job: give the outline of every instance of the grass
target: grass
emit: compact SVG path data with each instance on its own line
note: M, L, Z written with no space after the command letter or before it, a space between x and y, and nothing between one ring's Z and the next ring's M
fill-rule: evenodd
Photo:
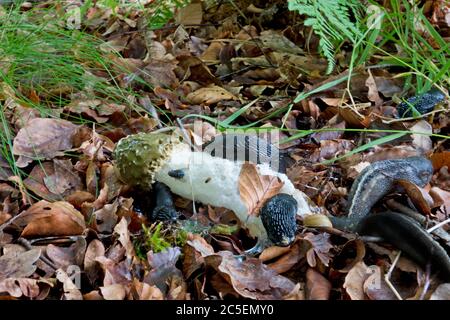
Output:
M79 115L59 113L72 99L71 95L82 93L81 99L95 99L125 105L140 115L148 113L143 107L135 103L141 94L129 88L124 88L119 85L117 76L123 69L112 61L121 55L111 49L108 53L104 53L105 42L83 30L71 30L64 27L67 16L58 9L59 1L55 1L54 7L35 9L26 12L20 11L18 7L0 7L0 95L4 101L9 98L16 103L37 110L41 117L61 117L78 124L84 124L91 127L109 127L108 123L98 124ZM0 153L18 179L15 183L22 184L22 180L28 176L27 172L17 167L12 150L12 142L16 132L9 124L10 116L7 108L3 106L0 110L1 131L0 129ZM158 2L146 10L149 18L149 27L154 28L160 26L164 19L170 18L167 11L169 7L180 6L182 1ZM119 5L119 1L99 1L99 5L109 6L113 10ZM93 5L93 1L86 1L80 10L83 15ZM138 77L134 81L146 85L144 80ZM156 22L152 23L153 16ZM136 3L128 5L140 5Z
M100 49L104 42L82 30L67 30L62 23L67 19L54 8L48 8L45 14L52 19L42 19L43 14L34 14L33 10L25 13L13 8L4 10L0 17L0 72L1 94L13 97L16 102L36 109L44 117L54 117L54 111L63 108L70 100L69 94L81 92L89 98L97 98L121 104L125 104L141 115L147 111L130 101L129 96L139 97L139 93L119 85L117 77L118 66L112 62L111 56L119 57L119 53L112 51L107 54ZM343 82L347 82L347 94L351 95L351 78L357 68L376 62L381 65L401 67L403 71L395 76L405 78L404 93L411 91L421 93L434 86L442 89L450 85L450 47L429 22L420 10L405 0L390 0L390 10L379 7L381 14L375 20L367 15L366 21L373 21L372 26L368 26L363 35L353 46L348 73L344 73L338 78L325 83L311 91L299 93L288 106L274 111L262 119L243 125L234 123L258 101L250 102L222 121L203 115L196 114L188 115L184 119L197 117L215 124L219 130L256 128L266 121L278 117L285 117L292 111L294 104L298 103L314 94L330 89ZM0 117L2 129L0 133L0 150L2 158L8 162L14 174L19 177L26 177L26 173L16 166L12 150L12 140L15 134L8 122L8 115L1 108ZM155 1L147 12L148 27L152 29L161 28L173 15L173 8L182 6L190 2L185 0L171 0L169 1ZM357 147L346 156L362 151L412 132L392 130L374 130L378 132L385 132L389 135ZM317 132L336 129L316 129L318 130L290 131L292 140ZM62 114L63 117L80 124L93 125L92 121L76 116ZM99 4L116 10L119 5L124 6L117 0L99 0ZM82 15L93 5L93 1L86 1L81 8ZM371 132L375 131L348 128L344 131ZM436 48L429 43L426 34L436 44ZM391 53L389 48L397 47L399 52ZM139 3L128 3L129 6L139 6ZM286 131L284 123L278 130ZM442 138L449 138L441 135L431 135ZM108 126L108 124L96 124L96 126ZM382 28L375 28L379 23ZM94 74L102 74L101 78ZM422 31L418 32L418 25Z
M347 80L347 93L352 101L351 90L351 79L354 74L354 70L371 63L374 55L378 61L378 66L399 67L406 70L394 76L405 78L404 93L411 91L417 94L423 93L434 86L443 91L450 85L450 46L435 29L417 6L413 6L406 0L390 0L390 10L378 6L376 2L370 1L377 8L378 16L367 16L365 21L367 28L363 35L353 46L348 72L340 77L308 92L300 92L291 104L272 113L260 120L244 125L233 125L234 121L246 112L250 104L243 106L228 118L222 121L203 115L189 115L184 118L197 117L212 123L220 130L256 128L260 123L278 116L283 116L286 120L288 114L292 111L294 104L298 103L314 94L330 89ZM358 147L341 157L325 161L324 164L329 164L354 154L394 140L408 134L422 134L447 139L448 136L403 130L337 129L295 130L285 130L285 120L280 128L272 128L276 130L289 131L293 136L281 142L288 142L317 132L326 131L371 132L389 133L390 134ZM397 47L400 52L393 54L387 51L388 47ZM439 46L435 49L427 40L431 40ZM430 38L425 38L423 34L428 34ZM419 26L423 33L418 31ZM346 99L344 94L342 100Z

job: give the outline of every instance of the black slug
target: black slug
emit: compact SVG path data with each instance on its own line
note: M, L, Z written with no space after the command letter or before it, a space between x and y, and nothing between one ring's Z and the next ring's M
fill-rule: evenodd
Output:
M425 269L429 263L431 266L431 271L438 274L444 281L450 281L450 257L443 247L413 219L407 216L398 213L390 212L382 212L384 213L374 214L367 217L360 222L356 228L356 232L361 235L375 236L380 237L404 252L414 261L419 265Z
M410 157L405 159L386 160L375 162L363 170L353 184L349 196L348 216L356 219L364 217L370 212L375 203L392 190L395 181L400 179L407 180L423 188L430 180L433 173L433 169L431 161L423 157Z
M296 228L297 230L296 221L296 215L298 203L292 195L284 194L278 194L266 201L260 212L262 222L267 232L269 240L274 244L278 246L287 246L291 244L295 238Z
M153 185L153 190L155 207L154 208L151 215L151 220L155 221L159 220L160 221L174 220L179 216L174 205L172 195L169 188L165 184L156 181Z
M444 101L445 99L445 94L441 91L433 87L432 89L422 94L411 97L405 102L401 102L397 107L398 114L400 118L411 117L413 114L411 106L421 114L424 114L430 112L434 109L436 105Z
M228 134L222 134L214 138L214 140L208 143L203 146L203 151L216 157L220 157L234 161L249 161L257 164L266 163L270 165L273 170L285 174L289 159L288 155L272 144L269 141L259 137L255 134L246 134L230 133Z

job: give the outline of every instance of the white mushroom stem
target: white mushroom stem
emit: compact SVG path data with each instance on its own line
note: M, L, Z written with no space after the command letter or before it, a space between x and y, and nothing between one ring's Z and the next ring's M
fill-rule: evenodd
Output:
M244 227L248 228L251 236L256 237L260 240L267 239L267 234L260 217L249 216L247 207L241 199L239 191L239 179L243 162L230 160L212 156L204 152L192 152L187 144L180 144L175 146L170 156L163 166L156 172L155 179L165 184L170 188L172 192L182 197L217 207L222 207L234 211ZM307 201L307 196L300 191L296 189L292 183L286 175L274 171L266 164L259 164L257 167L261 175L270 175L279 177L284 184L280 192L292 195L298 201L298 210L297 214L302 216L313 213L311 206ZM177 179L170 176L168 171L182 169L186 175L181 179Z

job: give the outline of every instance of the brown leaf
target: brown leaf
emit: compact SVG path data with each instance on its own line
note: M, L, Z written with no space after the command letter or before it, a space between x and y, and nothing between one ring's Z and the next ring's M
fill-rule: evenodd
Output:
M57 156L62 155L61 151L65 151L72 148L72 138L78 128L78 126L68 121L60 119L41 118L37 118L31 120L28 124L17 133L13 143L13 154L20 156L17 162L18 167L26 167L31 160L28 158L40 158L51 159Z
M95 283L95 282L99 276L99 267L98 263L95 259L98 257L105 255L105 248L102 242L94 238L89 244L86 250L84 261L84 270L91 283Z
M382 100L379 94L376 82L369 68L368 72L369 76L366 80L365 84L368 88L368 99L373 102L374 102L376 107L381 106L383 103L383 98Z
M135 291L137 295L136 299L139 300L163 300L164 296L160 289L159 290L156 286L152 286L146 283L142 282L140 282L136 279L134 279L133 284Z
M260 208L263 206L266 201L278 193L283 186L283 184L279 178L275 176L271 176L267 175L263 176L260 175L255 164L248 163L244 163L242 167L239 179L239 188L241 199L245 204L248 209L249 215L258 216Z
M302 245L301 241L296 241L291 247L289 251L276 261L272 263L268 264L268 267L273 270L280 274L284 273L288 271L297 264L300 260L304 258L306 254L306 250Z
M205 104L207 105L214 104L221 101L228 100L238 100L238 98L224 88L214 85L208 87L204 87L192 92L186 97L189 102L193 104Z
M369 271L372 273L366 280L363 285L364 291L371 300L397 300L396 296L384 280L384 276L379 266L374 265L370 267Z
M111 204L107 204L101 209L94 212L95 219L93 225L96 230L101 233L106 233L110 234L113 230L116 225L118 218L117 212L118 206L118 201L116 200Z
M443 212L450 212L450 192L441 189L437 187L433 187L430 191L430 195L433 199L434 203L434 207L442 207L441 210Z
M6 292L10 295L14 297L21 297L22 295L31 298L38 298L40 295L40 290L39 283L43 282L47 285L51 285L49 282L35 279L23 278L8 278L0 281L0 292Z
M21 227L25 227L21 235L23 237L65 236L74 235L80 235L86 227L84 219L80 212L75 209L72 205L67 202L61 201L50 203L44 200L41 200L30 207L15 223Z
M100 288L101 293L104 299L107 300L124 300L126 296L127 292L127 291L124 285L120 284L116 283L118 284L112 284L107 286L101 287Z
M333 247L329 241L330 235L326 233L323 233L315 235L312 233L308 233L302 238L308 241L312 247L307 253L307 258L308 262L311 267L316 267L316 260L315 255L319 258L325 266L328 266L332 255L330 251Z
M347 294L350 296L352 300L364 300L366 299L364 291L364 284L367 279L371 274L370 270L365 263L361 261L356 264L349 272L345 278L345 281L343 286L346 290Z
M196 25L201 24L202 20L202 15L203 11L201 3L191 3L186 6L181 8L180 8L176 17L177 24L181 24L186 26L191 25Z
M36 267L35 263L39 258L41 254L41 249L33 249L28 251L22 252L14 252L12 251L5 254L0 257L0 281L9 278L24 278L32 275L35 271L37 267Z
M181 271L177 269L175 265L179 258L181 253L180 249L177 247L173 248L169 248L162 252L158 253L154 253L150 250L147 254L147 259L152 269L149 273L144 279L145 282L151 285L154 285L164 292L168 289L167 286L167 281L174 276L178 277L182 277Z
M450 300L450 283L444 283L446 284L441 284L433 293L430 299L431 300Z
M295 285L291 280L279 275L274 271L270 269L258 259L254 258L249 258L243 261L228 251L221 251L216 254L205 257L205 262L220 273L228 283L232 285L233 289L243 297L253 299L280 299L284 296L288 295L294 289Z
M443 167L446 166L449 168L450 168L450 151L445 151L443 152L437 153L433 153L430 157L430 159L432 162L434 170L437 171Z
M415 206L420 212L427 215L431 215L431 211L430 204L433 205L433 201L429 195L421 188L417 186L413 183L407 180L400 179L396 181L397 184L404 188L404 189Z
M82 237L78 237L76 242L74 242L71 246L67 247L61 247L49 244L45 250L46 254L58 268L66 269L67 267L76 265L81 267L86 249L86 240Z
M322 275L318 272L311 268L308 268L306 275L306 300L329 300L331 290L332 286L330 282Z
M82 300L83 298L81 292L73 282L72 280L64 270L60 269L56 270L56 277L63 285L64 294L63 295L63 300Z

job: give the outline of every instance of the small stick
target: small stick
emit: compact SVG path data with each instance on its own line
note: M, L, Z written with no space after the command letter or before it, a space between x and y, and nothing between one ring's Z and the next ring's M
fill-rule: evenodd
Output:
M17 239L17 243L19 244L28 250L34 249L33 248L33 247L29 242L29 241L22 237ZM45 263L50 267L55 270L57 270L58 269L51 260L41 254L42 255L38 258Z
M385 274L384 278L389 287L393 292L399 300L403 300L403 299L390 280L392 273L395 267L398 262L402 252L400 250L397 255L394 260L394 261L389 270L388 273Z

